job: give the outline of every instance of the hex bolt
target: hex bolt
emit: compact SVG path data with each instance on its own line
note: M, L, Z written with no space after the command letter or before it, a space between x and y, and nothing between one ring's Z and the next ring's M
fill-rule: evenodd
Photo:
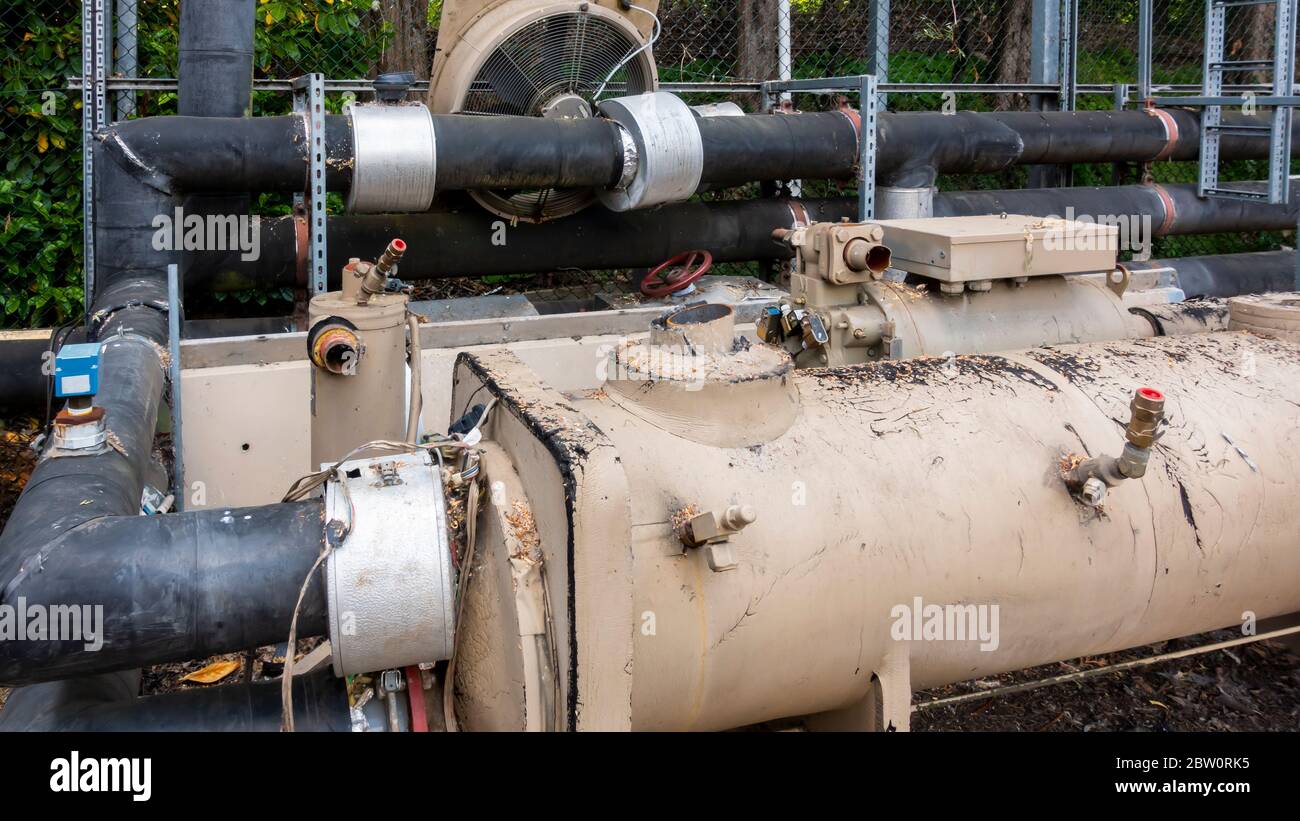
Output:
M752 505L731 505L726 509L721 517L723 526L731 531L739 531L749 524L755 522L757 518L757 511Z
M1095 508L1099 507L1104 503L1107 492L1107 485L1099 478L1093 477L1086 480L1080 491L1080 497L1083 502L1089 506Z

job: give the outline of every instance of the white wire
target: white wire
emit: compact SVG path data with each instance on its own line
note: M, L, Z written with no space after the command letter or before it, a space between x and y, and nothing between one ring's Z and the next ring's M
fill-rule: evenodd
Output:
M592 99L592 104L599 98L614 75L630 61L640 53L649 49L653 46L661 32L661 22L654 12L634 4L629 4L629 9L639 11L650 16L653 21L652 34L650 39L639 48L631 52L618 64L612 69L598 88Z

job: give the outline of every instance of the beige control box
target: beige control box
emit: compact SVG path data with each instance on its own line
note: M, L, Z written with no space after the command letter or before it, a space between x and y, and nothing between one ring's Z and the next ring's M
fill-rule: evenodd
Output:
M884 230L883 242L892 252L892 267L945 282L965 282L1062 274L1108 272L1115 269L1119 242L1118 226L1062 219L1003 214L974 216L888 220L878 221Z

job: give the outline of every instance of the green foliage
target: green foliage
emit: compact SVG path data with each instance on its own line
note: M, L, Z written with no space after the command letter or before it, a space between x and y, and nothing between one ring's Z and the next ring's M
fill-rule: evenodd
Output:
M371 11L371 0L259 0L255 33L255 62L258 72L266 76L289 77L313 71L323 71L328 77L342 79L368 76L392 35L389 27L380 25L378 15Z
M53 325L77 316L82 311L81 103L79 94L65 91L66 77L80 75L80 2L76 0L45 0L7 5L0 15L0 206L0 328ZM258 0L255 34L255 73L259 76L290 77L313 69L333 78L369 77L392 33L366 0ZM176 77L180 0L139 0L137 37L138 75L146 77ZM174 92L141 92L135 95L137 117L176 113ZM253 114L285 114L292 108L288 94L255 93ZM286 297L279 290L232 294L232 302L263 304ZM286 197L259 199L258 214L285 213L288 209ZM331 99L329 109L337 111L342 101Z
M0 306L0 327L18 327L66 321L81 311L81 203L80 100L64 91L65 77L80 72L80 3L68 0L55 8L25 4L5 11L0 19L0 121L5 126L0 135Z

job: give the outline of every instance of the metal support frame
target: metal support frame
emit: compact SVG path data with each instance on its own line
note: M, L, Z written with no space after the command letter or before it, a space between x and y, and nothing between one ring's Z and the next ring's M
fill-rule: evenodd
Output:
M1202 96L1196 97L1163 97L1154 99L1156 104L1201 107L1199 195L1283 204L1289 201L1292 108L1300 106L1300 98L1294 95L1296 21L1297 11L1296 0L1207 0ZM1224 59L1227 8L1235 5L1276 5L1272 61L1255 60L1229 61ZM1224 134L1269 137L1269 168L1267 193L1224 187L1220 180L1219 138ZM1245 70L1272 70L1271 94L1264 96L1224 96L1224 73ZM1224 125L1222 120L1223 105L1248 105L1273 107L1269 125Z
M322 73L313 73L293 79L294 111L303 114L309 149L309 173L306 197L308 201L310 282L312 296L324 293L328 290L327 243L325 117L325 79ZM295 195L295 206L304 202Z
M1016 83L900 83L877 82L880 94L897 93L922 93L989 94L1004 93L1043 94L1058 97L1062 85L1056 80L1042 82ZM661 82L658 90L679 93L754 94L762 92L763 81L712 82ZM108 80L106 87L108 92L135 91L175 91L178 87L176 78L132 78L116 77ZM329 94L353 93L358 95L374 93L373 82L369 80L326 79L325 90ZM292 92L292 80L255 79L252 86L255 91L278 92ZM1106 83L1075 84L1076 95L1112 95L1114 84ZM1271 84L1244 84L1224 85L1224 93L1243 93L1270 94ZM1191 84L1159 84L1162 91L1191 94L1200 93L1200 86ZM70 76L66 78L66 90L79 93L83 87L82 77ZM417 81L411 85L411 93L417 97L428 91L428 81Z
M879 84L874 74L781 81L767 81L761 84L760 92L765 100L771 100L775 94L784 94L789 92L826 93L858 92L860 129L859 136L858 186L859 222L874 219L876 154L876 121L880 103Z
M1127 104L1129 93L1130 85L1125 83L1116 83L1113 88L1112 101L1113 107L1115 111L1123 111ZM1112 165L1112 185L1121 185L1123 168L1125 164L1122 162L1114 162Z
M90 79L82 85L83 204L83 266L84 318L88 329L96 285L94 222L95 169L93 148L95 132L105 126L106 108L107 61L105 0L84 0L82 10L82 57L83 73Z
M180 350L183 318L178 265L172 264L167 265L168 307L168 335L170 359L169 368L170 392L169 402L171 413L171 442L173 454L173 508L178 512L183 510L186 493L183 447L182 410L182 371Z
M859 160L858 191L859 221L866 221L874 218L876 164L876 124L878 103L884 105L877 92L877 79L875 75L868 74L860 76L859 97L861 128L859 140L860 153Z

